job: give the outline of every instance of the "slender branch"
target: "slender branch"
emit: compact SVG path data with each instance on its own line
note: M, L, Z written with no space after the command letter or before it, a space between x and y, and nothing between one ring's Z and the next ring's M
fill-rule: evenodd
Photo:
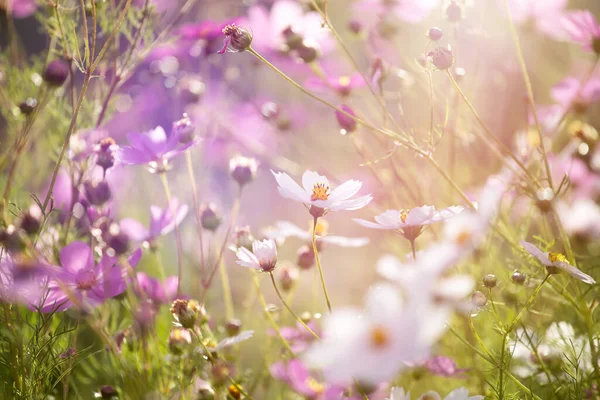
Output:
M161 173L160 176L163 186L171 214L174 221L174 225L176 241L177 251L178 278L177 291L177 297L179 298L181 294L182 265L182 246L180 233L178 225L176 220L177 218L177 210L174 209L172 199L171 193L169 187L167 178L165 173Z
M319 274L321 283L329 312L332 312L331 302L328 294L325 282L322 268L318 252L316 241L316 230L318 219L318 217L314 217L312 235L312 245L313 251L318 269Z

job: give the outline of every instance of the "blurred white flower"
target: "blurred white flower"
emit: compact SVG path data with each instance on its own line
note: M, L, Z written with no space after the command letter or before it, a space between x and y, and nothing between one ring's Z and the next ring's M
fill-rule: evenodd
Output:
M244 247L241 247L236 250L236 255L238 259L237 264L245 267L259 270L263 272L270 272L274 270L277 262L277 250L275 241L271 239L267 239L262 241L255 240L252 245L252 252Z
M311 241L312 237L312 227L313 221L310 221L311 228L308 230L304 230L291 222L287 221L277 221L274 227L266 229L264 233L267 238L273 239L282 244L288 237L295 237L307 241ZM316 232L318 236L317 240L319 243L332 244L344 247L359 247L364 246L369 243L369 239L364 237L354 238L349 238L341 236L327 235L327 230L325 220L318 220Z
M547 269L550 274L560 273L560 271L564 272L581 281L588 284L595 284L596 282L592 277L586 274L577 268L571 265L563 254L550 252L544 252L531 243L522 240L521 244L529 253L537 258Z

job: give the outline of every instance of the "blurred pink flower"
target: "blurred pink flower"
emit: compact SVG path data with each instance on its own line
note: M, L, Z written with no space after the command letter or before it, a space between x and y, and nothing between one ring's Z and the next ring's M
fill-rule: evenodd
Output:
M583 46L585 50L600 53L600 25L597 21L595 16L589 11L585 10L579 10L566 13L561 20L561 25L568 40Z
M104 254L98 263L95 263L92 248L85 242L76 241L71 243L63 248L60 253L61 268L57 266L51 270L47 293L40 300L40 308L42 312L64 311L74 305L86 307L94 307L102 303L107 299L122 293L126 287L125 275L127 270L117 263L117 258ZM141 257L141 250L137 249L128 259L129 268L136 266Z
M584 85L578 78L568 76L552 87L551 92L552 98L558 103L566 108L568 108L574 105L580 105L587 106L599 100L600 100L600 77L595 76L590 78Z
M304 41L317 44L322 53L327 53L334 49L335 44L328 30L322 26L322 17L316 12L307 12L306 14L298 2L290 0L277 0L269 10L259 5L252 6L248 9L246 25L253 35L253 47L260 53L280 54L289 48L283 33L289 28Z
M513 21L517 24L525 24L532 20L536 25L537 29L541 32L554 38L560 38L564 36L561 29L557 29L560 25L564 10L569 0L508 0L508 4ZM504 4L505 0L498 0L500 7L504 13Z
M461 376L468 369L461 368L457 368L456 362L451 358L443 356L435 356L428 359L425 363L425 365L429 371L431 373L438 376L447 377L452 377Z
M360 73L356 72L350 76L346 75L339 75L341 76L331 75L327 76L323 79L314 76L309 78L306 82L305 86L317 92L324 92L328 90L332 90L341 96L346 96L350 95L353 89L361 88L366 86L366 83Z
M189 209L187 205L179 203L178 199L174 198L171 201L171 207L167 206L163 209L157 206L151 206L150 211L151 215L149 229L145 228L141 223L131 218L126 218L120 221L120 229L127 234L131 240L142 242L147 242L151 245L159 236L163 236L174 230L175 226L179 225L185 217ZM171 209L175 210L175 218L172 214Z
M139 289L144 293L138 293L138 297L148 299L156 306L168 304L177 298L177 277L175 276L169 277L165 279L164 283L157 279L152 278L142 272L136 273L137 285L134 285L134 289Z
M570 205L564 202L559 202L556 206L556 211L566 231L570 235L575 235L589 239L595 239L600 238L600 207L593 200L583 198L575 201Z
M37 0L8 0L8 4L1 7L0 8L8 7L12 16L15 18L25 18L30 16L36 11L37 7Z

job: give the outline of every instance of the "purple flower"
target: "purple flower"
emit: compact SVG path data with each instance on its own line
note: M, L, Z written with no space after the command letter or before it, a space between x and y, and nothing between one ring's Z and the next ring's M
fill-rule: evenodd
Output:
M74 305L85 307L94 307L102 303L107 299L122 293L126 289L125 268L118 264L116 258L104 254L96 265L93 252L86 242L75 241L63 248L59 255L62 268L58 267L52 268L50 281L48 283L48 292L40 298L39 307L42 312L63 311ZM128 259L129 267L135 267L141 258L141 250L137 249Z
M238 26L234 23L231 23L223 28L222 32L225 38L222 48L217 52L220 54L224 54L228 50L232 52L242 52L250 48L251 43L253 38L251 33L246 29L242 27Z
M171 200L171 207L167 206L164 210L157 206L151 206L150 209L151 216L149 229L145 228L141 223L131 218L123 219L120 223L120 228L128 235L131 240L141 242L146 242L151 245L159 236L163 236L174 230L175 226L179 225L188 213L189 207L184 204L180 204L176 197ZM175 218L171 211L175 210Z
M48 273L47 265L37 262L17 262L12 259L5 256L0 261L0 300L5 302L16 303L26 303L30 304L39 298Z
M308 368L300 361L296 359L293 359L288 362L278 362L270 366L270 372L273 377L286 383L293 390L299 394L311 399L342 399L344 389L339 386L326 386L326 384L318 381L310 375Z
M580 10L571 12L565 14L561 21L561 24L567 38L572 42L580 44L588 51L593 51L600 54L600 25L593 14L589 11L584 11Z
M151 172L163 172L167 170L169 161L196 143L196 139L185 143L180 143L180 130L173 130L170 135L167 135L163 128L159 126L154 129L143 133L131 133L127 135L129 140L130 146L124 146L116 152L116 159L124 164L135 165L140 165L147 164L150 168Z
M151 278L146 273L141 272L136 274L137 282L139 286L136 285L135 289L139 289L144 293L138 293L138 297L145 297L145 299L152 301L153 304L157 306L169 304L177 298L177 277L174 276L166 278L164 284L157 279Z
M435 356L428 359L425 363L425 365L430 372L435 375L445 377L452 377L460 375L467 370L465 369L457 368L457 366L453 359L443 356Z

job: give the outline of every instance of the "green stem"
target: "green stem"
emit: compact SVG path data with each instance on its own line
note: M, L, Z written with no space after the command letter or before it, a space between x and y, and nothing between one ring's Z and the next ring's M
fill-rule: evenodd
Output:
M320 339L318 335L306 324L302 321L302 319L298 317L296 313L292 310L284 299L279 290L276 283L274 276L272 272L269 272L270 277L274 288L280 300L284 306L296 320L299 323L312 335L318 340Z
M319 274L321 283L326 301L329 312L333 311L332 310L331 304L324 278L324 276L320 260L316 240L316 232L318 217L314 217L313 225L312 238L312 245L313 251L318 269Z
M234 311L232 293L227 271L224 263L222 258L219 264L219 266L221 281L222 282L223 298L225 305L226 316L228 320L234 319Z
M177 290L177 297L179 298L181 294L182 265L182 246L180 233L178 225L176 220L177 216L176 211L173 206L171 193L169 187L167 178L165 173L161 173L160 176L167 200L168 204L174 224L175 235L176 239L177 253L178 279Z

